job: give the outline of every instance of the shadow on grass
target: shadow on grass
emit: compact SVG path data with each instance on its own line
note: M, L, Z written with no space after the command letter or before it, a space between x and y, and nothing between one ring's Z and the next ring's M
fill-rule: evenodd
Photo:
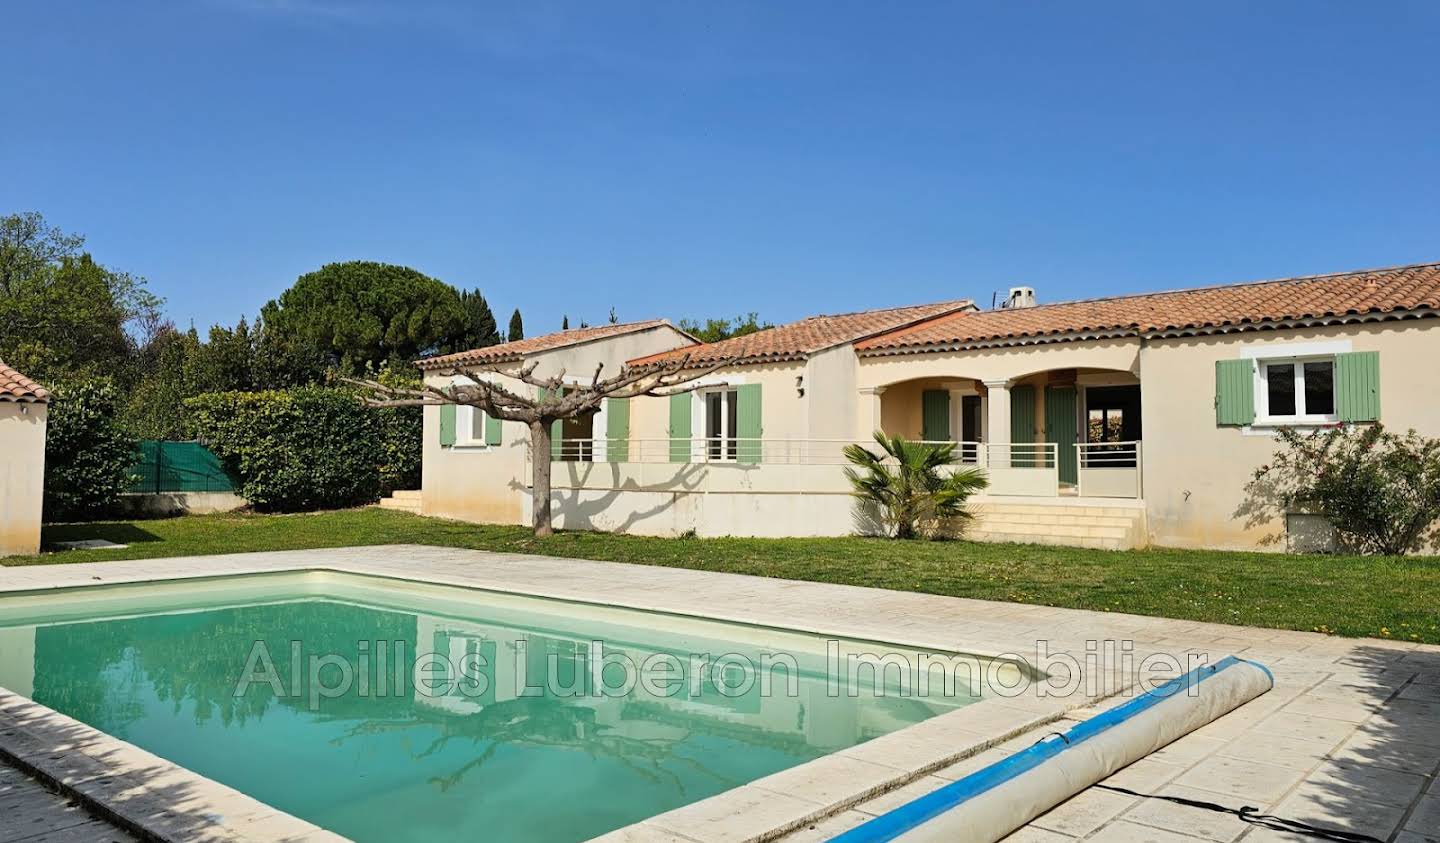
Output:
M46 525L43 529L42 539L45 550L67 550L58 546L58 542L67 542L97 539L118 544L132 544L163 541L161 537L132 522L92 522L88 523L67 523Z

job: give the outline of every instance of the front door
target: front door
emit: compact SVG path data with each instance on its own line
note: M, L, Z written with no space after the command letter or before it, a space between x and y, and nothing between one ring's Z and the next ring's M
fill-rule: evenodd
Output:
M1085 391L1085 406L1086 412L1085 441L1090 443L1125 442L1139 442L1142 438L1140 385L1087 387ZM1114 454L1106 457L1105 465L1115 467L1134 467L1134 451L1128 446L1117 446Z
M1046 441L1056 445L1060 483L1075 484L1078 480L1076 444L1079 440L1077 396L1075 386L1047 386L1045 396Z
M961 400L961 440L968 444L962 445L962 460L970 464L978 461L978 444L981 440L982 423L981 418L982 405L980 395L964 395Z

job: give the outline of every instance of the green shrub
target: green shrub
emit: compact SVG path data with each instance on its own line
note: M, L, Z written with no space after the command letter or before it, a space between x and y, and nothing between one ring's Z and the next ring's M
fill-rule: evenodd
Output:
M876 522L880 530L896 538L907 539L923 536L932 537L941 535L971 517L964 505L970 496L989 486L985 474L977 468L960 468L947 475L940 470L957 462L954 443L934 445L909 440L877 431L874 436L882 451L876 452L855 444L845 446L844 455L855 468L844 469L855 495L875 516L864 520Z
M1403 435L1392 434L1378 424L1360 427L1341 425L1304 433L1287 428L1280 429L1281 448L1270 463L1257 471L1249 489L1252 496L1263 492L1276 515L1303 510L1326 517L1335 528L1340 545L1344 550L1400 556L1433 539L1433 529L1440 516L1440 440L1421 437L1413 430Z
M421 481L422 441L422 407L394 407L371 410L378 422L382 455L380 478L382 494L388 494L398 489L419 489ZM419 388L423 381L418 376L384 367L377 375L378 381L390 386Z
M376 501L382 490L382 468L386 461L381 418L360 404L350 391L337 389L306 387L280 391L208 393L185 401L192 434L212 449L238 484L238 492L260 511L290 512L353 506Z
M82 520L105 516L133 481L129 470L135 461L137 443L121 429L117 419L120 401L117 388L107 377L69 382L56 387L54 402L49 411L45 461L44 517L48 521Z

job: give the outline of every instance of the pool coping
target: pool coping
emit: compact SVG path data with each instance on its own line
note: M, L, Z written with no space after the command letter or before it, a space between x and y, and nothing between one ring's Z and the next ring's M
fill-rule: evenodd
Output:
M370 576L677 615L841 638L879 641L897 646L966 653L992 659L1015 655L1021 640L970 639L966 630L915 623L897 629L904 617L845 621L843 613L787 611L787 607L744 604L744 612L710 601L684 606L691 594L673 592L676 585L727 584L744 599L742 585L760 578L644 566L406 545L317 550L9 568L0 595L102 585L124 585L257 574L322 572ZM596 837L604 841L764 841L774 839L923 778L1083 708L1132 689L1134 683L1102 652L1083 662L1079 686L1100 689L1060 698L1031 695L986 699ZM344 841L341 837L0 687L0 754L130 829L161 840L229 840ZM820 592L830 589L882 603L941 601L951 610L960 599L892 592L764 579L766 592L788 587ZM570 572L601 575L618 567L641 580L630 592L597 594L595 576L555 577L543 569L559 566ZM1009 604L968 601L992 610ZM1072 641L1053 652L1079 652Z

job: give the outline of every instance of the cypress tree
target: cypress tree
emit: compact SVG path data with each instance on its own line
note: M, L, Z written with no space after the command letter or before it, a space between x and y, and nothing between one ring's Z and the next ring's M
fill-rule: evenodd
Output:
M521 314L517 307L513 312L509 322L507 341L513 342L524 338L524 332Z
M485 347L497 344L503 341L494 316L486 300L479 289L461 292L461 298L465 319L464 334L456 350L465 350Z

